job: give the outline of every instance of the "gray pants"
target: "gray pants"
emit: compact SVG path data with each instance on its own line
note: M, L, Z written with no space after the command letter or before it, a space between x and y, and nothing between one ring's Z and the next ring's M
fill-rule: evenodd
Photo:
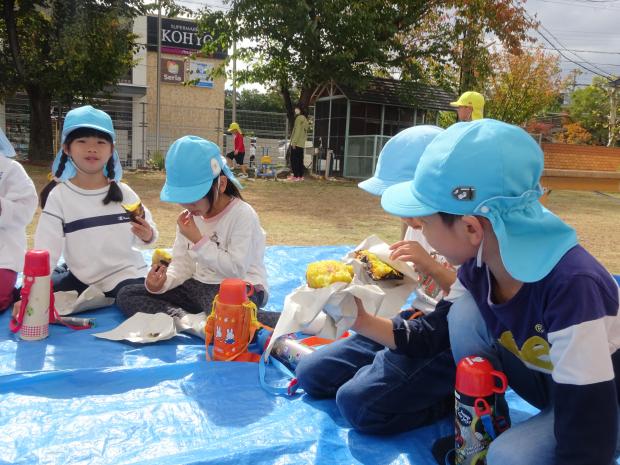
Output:
M152 294L142 285L130 285L123 287L116 297L116 304L127 318L138 312L153 314L158 313L166 313L173 317L183 317L186 313L196 314L204 312L208 316L211 312L214 299L219 290L219 284L206 284L194 279L189 279L179 286L161 294ZM270 327L274 327L281 313L274 312L258 310L258 321ZM266 292L258 285L250 298L259 308L265 305L267 300Z

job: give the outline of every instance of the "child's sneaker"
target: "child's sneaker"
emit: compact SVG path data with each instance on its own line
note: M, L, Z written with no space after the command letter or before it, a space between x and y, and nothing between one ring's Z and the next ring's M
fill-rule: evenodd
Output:
M241 173L236 177L241 178L248 178L248 175L243 173Z

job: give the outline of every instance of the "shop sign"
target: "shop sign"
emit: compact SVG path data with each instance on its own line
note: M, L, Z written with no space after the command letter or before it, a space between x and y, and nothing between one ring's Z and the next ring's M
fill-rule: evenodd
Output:
M191 60L189 63L189 80L194 85L198 87L213 88L214 84L210 74L213 68L212 64Z
M166 58L161 58L160 68L161 72L160 77L161 82L177 84L182 84L185 80L185 64L183 60L174 59Z
M182 55L189 55L200 51L203 45L208 42L213 41L213 36L207 33L199 33L197 24L193 21L167 18L162 18L161 33L161 49L163 53L177 54ZM151 51L157 50L157 17L147 16L147 49ZM219 50L212 56L216 58L225 58L227 55L225 51Z

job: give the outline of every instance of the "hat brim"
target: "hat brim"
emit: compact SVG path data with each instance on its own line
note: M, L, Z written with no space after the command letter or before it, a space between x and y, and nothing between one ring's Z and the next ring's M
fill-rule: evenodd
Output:
M177 187L178 186L171 186L167 181L164 185L160 193L160 200L165 202L178 203L192 203L204 197L209 191L212 185L212 180L207 181L198 185Z
M358 182L358 187L367 192L373 195L377 196L381 196L388 187L395 184L395 183L386 182L376 177L372 177L359 183Z
M521 212L488 217L492 225L499 244L501 259L506 269L513 278L523 282L536 282L548 275L567 251L579 243L575 230L537 202L534 208L528 210L527 215Z
M111 136L114 144L115 142L115 133L109 130L98 125L88 124L79 124L63 129L62 134L62 143L64 143L67 135L77 129L82 128L89 128L97 130L107 134Z
M393 215L404 218L411 218L431 215L437 213L437 209L427 205L415 197L411 189L412 181L407 181L388 187L383 193L381 197L381 205L385 211Z
M453 102L449 102L451 103L449 105L454 107L458 107L464 105L461 102L457 101Z

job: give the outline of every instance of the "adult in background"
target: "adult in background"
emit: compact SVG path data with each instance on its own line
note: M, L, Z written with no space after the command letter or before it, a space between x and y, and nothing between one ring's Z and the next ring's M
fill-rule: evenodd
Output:
M296 115L290 141L291 153L291 161L292 175L287 178L290 181L304 181L304 167L304 152L309 125L306 111L302 105L296 105L294 110Z
M457 115L458 121L463 122L478 120L483 118L483 111L485 102L484 98L480 93L472 91L467 91L462 94L457 101L449 103L452 106L457 107Z

